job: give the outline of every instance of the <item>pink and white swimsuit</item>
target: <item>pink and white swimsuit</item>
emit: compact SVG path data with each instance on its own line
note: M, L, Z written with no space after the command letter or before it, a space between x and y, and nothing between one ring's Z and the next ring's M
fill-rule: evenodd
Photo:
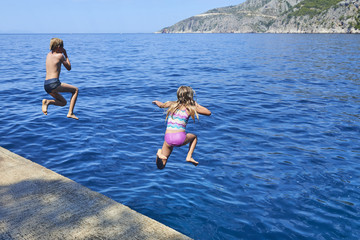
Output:
M186 110L175 110L177 111L172 115L168 117L167 126L167 130L180 130L179 132L171 133L166 133L165 136L165 141L171 146L182 146L186 138L186 133L185 131L190 115L188 115Z

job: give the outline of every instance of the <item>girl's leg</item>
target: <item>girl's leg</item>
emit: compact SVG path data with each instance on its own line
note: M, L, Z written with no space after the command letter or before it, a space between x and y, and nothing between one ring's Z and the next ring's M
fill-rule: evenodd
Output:
M197 136L193 134L189 133L187 133L186 138L183 145L185 145L189 143L189 150L187 155L186 160L187 161L195 165L196 167L198 164L198 162L194 160L192 156L196 146L197 142Z
M158 149L157 154L156 162L157 166L159 169L163 169L164 168L171 153L173 149L173 147L167 144L166 141L164 141L162 149Z
M60 92L68 92L72 93L72 95L70 101L69 111L67 115L68 118L72 118L78 120L78 119L73 112L77 98L79 90L78 89L78 88L69 84L63 83L61 83L61 85L55 89L55 91Z
M42 110L45 115L47 115L48 104L49 105L64 106L68 103L67 102L63 96L57 92L55 91L54 91L49 94L53 97L55 98L51 100L43 99L42 102Z

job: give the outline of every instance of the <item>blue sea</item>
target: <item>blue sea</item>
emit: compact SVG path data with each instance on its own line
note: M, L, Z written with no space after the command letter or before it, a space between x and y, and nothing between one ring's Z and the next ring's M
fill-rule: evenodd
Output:
M360 239L360 35L293 34L47 34L0 34L0 146L5 148L46 167L166 225L194 239L315 239ZM182 85L190 85L196 92L196 101L213 112L210 117L202 116L195 122L189 120L187 131L199 136L194 158L200 164L196 167L186 162L187 147L175 148L165 169L158 170L155 163L157 149L162 146L166 124L164 110L153 105L152 101L176 100L176 89ZM72 64L72 71L62 69L60 81L79 87L79 95L75 110L78 121L66 118L68 107L49 106L47 117L41 111L42 98L50 98L43 89L45 74L45 60L51 37L62 38ZM64 93L68 101L71 94Z

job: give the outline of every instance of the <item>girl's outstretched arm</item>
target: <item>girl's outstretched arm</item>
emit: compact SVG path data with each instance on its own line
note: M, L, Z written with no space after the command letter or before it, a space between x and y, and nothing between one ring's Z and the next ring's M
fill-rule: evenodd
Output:
M198 114L200 114L204 115L209 116L211 115L211 111L209 110L205 107L201 106L200 104L196 103L196 110Z
M172 104L170 103L172 102L168 101L164 103L163 103L159 101L155 100L156 101L151 102L156 105L160 108L167 108Z

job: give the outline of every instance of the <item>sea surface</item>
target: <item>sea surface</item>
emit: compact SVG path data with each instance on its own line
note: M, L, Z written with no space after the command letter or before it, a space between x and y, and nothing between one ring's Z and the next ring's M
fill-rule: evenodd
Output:
M294 34L30 34L1 34L0 40L0 146L10 150L111 198L192 238L204 240L213 239L360 239L360 35ZM164 170L157 170L155 162L156 151L162 146L166 124L164 110L153 105L152 101L176 100L176 89L182 85L190 85L196 92L196 101L213 112L210 117L202 116L194 123L191 119L186 130L199 136L194 158L200 163L197 167L184 161L188 147L175 148ZM47 117L41 111L42 99L51 97L42 89L45 76L45 59L52 36L62 38L72 64L72 71L62 69L60 81L79 87L79 95L75 110L78 121L66 118L68 107L49 106ZM64 93L68 101L71 94Z

